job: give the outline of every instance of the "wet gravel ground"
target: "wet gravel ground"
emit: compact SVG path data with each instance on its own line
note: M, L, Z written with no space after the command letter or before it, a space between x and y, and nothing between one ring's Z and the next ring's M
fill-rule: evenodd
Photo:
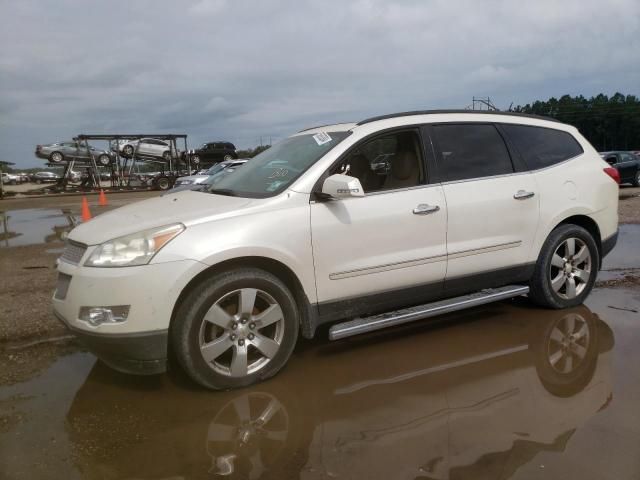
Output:
M277 377L253 387L227 392L207 392L196 387L177 371L151 377L136 377L115 373L86 352L61 353L54 362L29 381L0 388L0 479L142 479L192 478L417 479L528 479L635 480L640 477L640 354L640 293L637 289L595 289L584 306L562 311L539 310L521 298L444 316L434 320L331 343L323 336L299 343L288 366ZM563 356L558 366L563 375L549 367L556 351L551 338L571 327L582 334L583 355L570 363Z

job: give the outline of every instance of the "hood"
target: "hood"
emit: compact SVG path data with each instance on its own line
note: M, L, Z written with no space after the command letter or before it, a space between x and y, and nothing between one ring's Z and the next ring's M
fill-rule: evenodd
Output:
M188 180L195 182L193 183L198 183L209 178L209 175L192 175L188 176L183 176L178 178L179 181Z
M227 216L238 212L256 201L252 199L209 194L200 192L188 191L183 191L141 201L110 211L76 227L69 234L68 239L90 245L96 245L115 238L153 228L176 223L182 223L187 226L192 223L198 222L205 218L212 220L217 216Z

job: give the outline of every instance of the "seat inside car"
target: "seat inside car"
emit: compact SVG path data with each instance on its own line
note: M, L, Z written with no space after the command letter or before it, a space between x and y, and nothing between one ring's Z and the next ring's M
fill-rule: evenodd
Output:
M391 189L405 188L418 185L420 178L420 170L416 153L417 146L411 137L404 137L398 145L398 151L393 157L391 161L391 169L385 180L383 188L386 190Z

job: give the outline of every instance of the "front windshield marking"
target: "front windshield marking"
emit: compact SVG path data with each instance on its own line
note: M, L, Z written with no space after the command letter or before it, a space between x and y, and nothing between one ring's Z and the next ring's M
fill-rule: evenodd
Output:
M276 144L250 160L240 169L232 175L223 176L214 185L210 184L202 190L210 193L255 198L261 198L273 196L283 191L290 185L312 165L349 135L349 130L339 132L323 132L331 139L321 144L314 138L314 134L300 135L290 137Z

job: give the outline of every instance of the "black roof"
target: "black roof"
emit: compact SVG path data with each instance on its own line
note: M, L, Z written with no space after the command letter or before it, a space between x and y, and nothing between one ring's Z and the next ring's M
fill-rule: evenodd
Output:
M512 116L530 118L545 120L549 121L558 122L558 120L550 117L514 112L504 112L500 111L478 110L449 109L443 110L428 110L410 111L377 116L368 118L357 123L356 125L361 125L375 121L399 117L418 115L437 114L488 114L495 115Z

